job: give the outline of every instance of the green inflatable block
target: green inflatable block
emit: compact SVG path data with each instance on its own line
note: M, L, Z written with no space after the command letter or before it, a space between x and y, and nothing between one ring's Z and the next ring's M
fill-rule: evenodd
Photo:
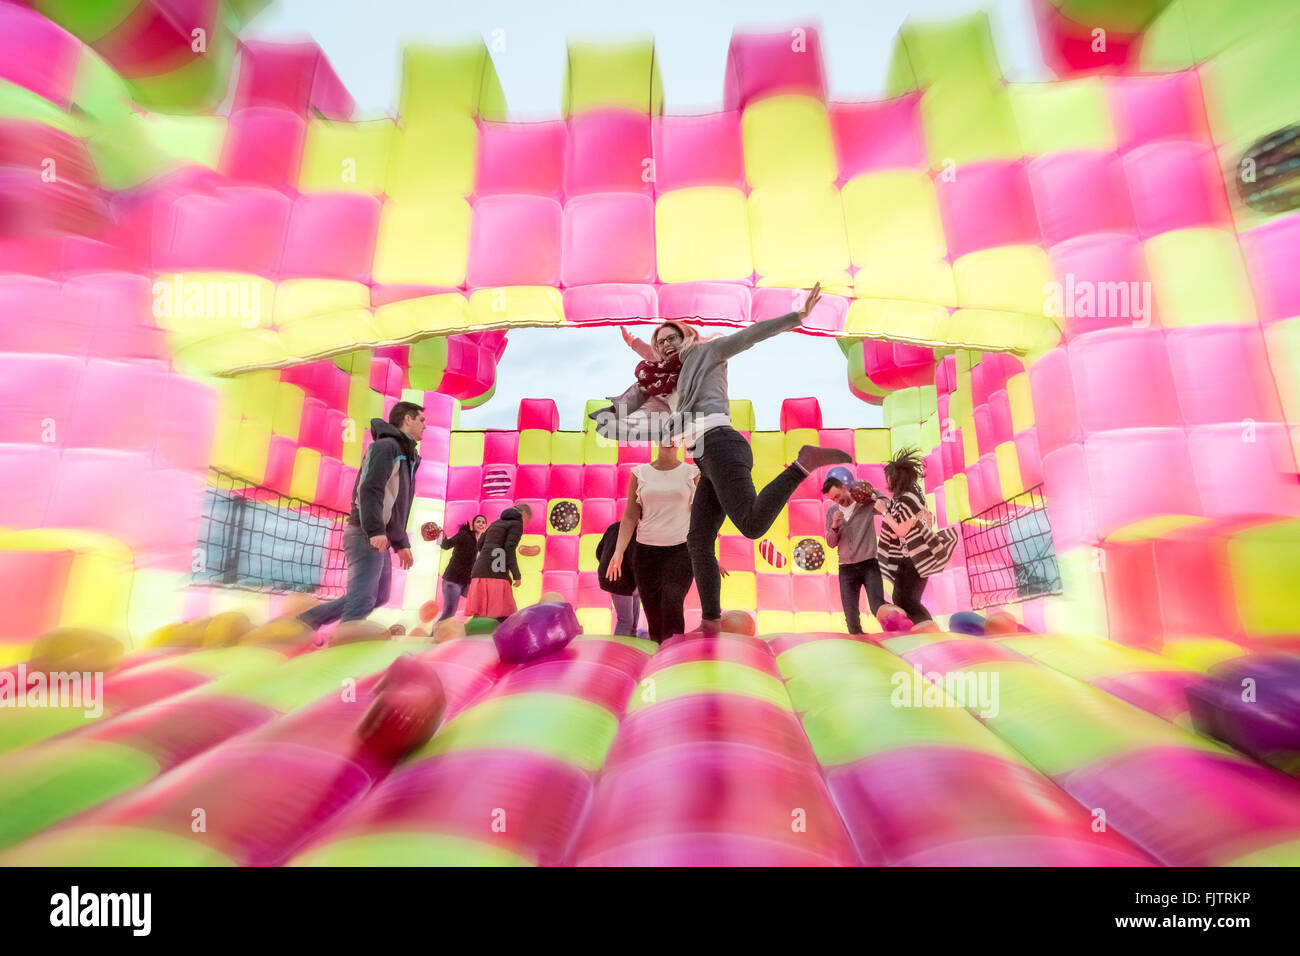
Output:
M235 866L234 861L202 843L174 834L152 829L129 827L86 827L60 829L25 842L0 857L0 866L70 867L212 867Z
M941 23L925 23L907 22L900 28L895 44L888 73L887 94L893 96L919 88L923 90L943 78L955 77L964 82L991 87L1000 83L1003 75L999 64L987 14L983 12Z
M1202 68L1207 113L1216 143L1260 136L1295 122L1300 115L1300 57L1295 55L1300 43L1300 20L1293 16L1275 23L1218 54Z
M1010 84L1008 91L1017 126L1021 148L1028 155L1041 156L1049 153L1080 149L1110 150L1115 148L1116 138L1105 90L1099 78L1087 78L1065 82L1025 83Z
M442 113L500 121L505 119L506 103L497 72L487 48L482 41L456 45L408 44L403 51L403 69L399 105L399 113L407 123L433 121Z
M620 108L643 112L653 116L662 112L663 102L662 80L659 72L653 40L648 39L625 43L569 42L562 107L564 117L600 108Z
M545 693L522 693L486 699L455 716L412 760L437 754L478 749L516 749L557 758L587 771L595 771L602 765L618 727L618 720L604 707L577 698Z
M946 76L925 90L921 99L921 116L931 168L947 172L964 164L986 160L1015 160L1022 156L1017 126L1009 97L1004 88L966 80L960 76Z
M399 833L378 833L341 839L308 851L290 862L290 866L327 867L405 866L461 867L528 867L536 864L511 852L477 841L446 835L411 832Z
M1300 519L1271 522L1236 533L1228 544L1228 559L1235 596L1235 601L1244 631L1249 635L1262 637L1300 634L1300 604L1295 597L1295 582L1300 579Z
M37 0L31 5L41 14L87 44L93 44L121 25L141 4L141 0L57 0Z

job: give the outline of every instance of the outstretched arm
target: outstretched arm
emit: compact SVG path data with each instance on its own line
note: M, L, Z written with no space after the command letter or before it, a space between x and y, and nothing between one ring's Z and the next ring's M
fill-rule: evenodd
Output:
M786 315L754 323L748 327L717 339L703 347L714 348L723 360L728 359L764 340L780 333L797 328L820 299L820 283L817 283L809 293L803 307L799 310Z
M626 327L620 326L620 331L625 342L631 348L646 361L653 361L655 358L654 350L650 344L633 335L627 331Z

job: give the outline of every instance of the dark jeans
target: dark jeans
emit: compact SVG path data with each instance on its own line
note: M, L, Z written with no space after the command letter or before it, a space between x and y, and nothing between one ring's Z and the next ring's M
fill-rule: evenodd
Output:
M469 586L450 581L444 578L441 586L443 598L444 608L438 620L440 622L453 616L457 609L460 601Z
M911 559L905 557L900 563L894 579L892 603L904 610L913 623L932 620L931 615L921 603L920 599L928 580L919 575Z
M874 615L884 602L883 581L878 560L873 558L848 564L840 564L838 573L841 601L849 632L853 634L862 634L859 609L859 592L865 586L870 611Z
M757 540L768 530L806 474L792 463L760 492L756 493L751 474L753 463L752 449L744 437L728 425L708 430L697 445L694 460L702 473L693 502L687 543L704 621L715 621L721 618L721 580L715 550L717 536L726 518L730 518L744 536ZM641 592L644 604L647 591L642 587Z
M299 614L299 619L315 629L336 620L348 621L366 618L375 608L386 603L390 593L392 566L392 549L376 550L359 526L347 524L342 541L348 568L348 580L346 594Z
M684 633L684 602L692 580L692 559L686 543L664 547L651 546L638 542L635 557L634 570L638 594L647 619L647 627L650 639L660 642L676 634Z

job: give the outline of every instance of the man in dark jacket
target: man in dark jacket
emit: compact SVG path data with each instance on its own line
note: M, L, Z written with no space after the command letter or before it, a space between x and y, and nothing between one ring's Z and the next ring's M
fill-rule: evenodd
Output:
M386 421L374 418L371 422L372 443L364 454L353 491L351 512L342 538L348 566L347 591L343 596L309 609L298 617L314 629L336 620L348 621L362 619L389 600L392 564L387 548L392 547L403 570L414 564L406 526L414 493L414 476L419 464L418 445L426 425L422 407L409 402L397 402Z

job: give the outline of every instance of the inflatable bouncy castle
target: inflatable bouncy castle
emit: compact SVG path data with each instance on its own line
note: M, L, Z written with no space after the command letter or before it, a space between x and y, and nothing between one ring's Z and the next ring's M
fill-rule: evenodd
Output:
M1006 81L986 15L902 27L887 64L885 98L857 102L830 88L815 25L734 33L717 109L687 116L666 105L654 42L570 43L559 113L542 121L513 121L487 44L406 46L395 115L365 119L317 44L259 39L249 27L266 0L0 0L0 705L0 865L1298 865L1300 857L1300 271L1300 10L1285 2L1035 0L1026 6L1051 76ZM731 401L731 424L749 440L760 487L811 443L846 451L852 477L883 487L883 465L901 448L921 449L928 508L960 543L923 595L935 624L864 619L867 634L847 634L819 469L758 541L725 524L717 542L729 629L716 636L616 637L595 546L624 509L630 470L654 450L605 440L589 418L568 430L542 376L510 429L466 429L461 412L491 402L511 329L622 326L644 336L668 318L717 334L797 310L816 282L825 294L795 333L834 340L863 420L828 427L816 398L782 395L779 421L760 422L744 396ZM414 557L368 625L309 630L293 615L347 587L341 535L374 420L405 400L425 408L410 523ZM487 628L431 624L448 553L415 532L429 521L448 528L527 502L518 605L534 617ZM417 730L391 720L397 701L422 715ZM691 590L685 624L699 628L699 600Z

